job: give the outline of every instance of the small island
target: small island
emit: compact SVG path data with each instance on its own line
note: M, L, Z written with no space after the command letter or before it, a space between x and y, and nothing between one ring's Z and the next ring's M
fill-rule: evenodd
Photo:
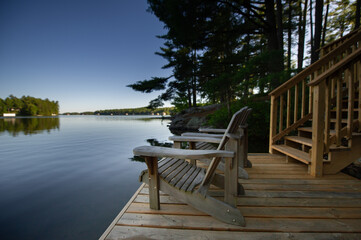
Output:
M54 116L59 114L59 105L58 101L52 101L48 99L42 99L29 96L23 96L20 98L18 98L13 95L9 95L7 98L3 99L0 98L0 116L7 116L12 117L19 116Z

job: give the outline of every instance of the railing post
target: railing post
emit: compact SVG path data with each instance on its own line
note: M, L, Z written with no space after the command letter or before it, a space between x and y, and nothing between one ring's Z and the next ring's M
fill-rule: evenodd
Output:
M361 61L357 61L356 66L357 75L356 80L358 83L358 106L357 104L358 112L358 131L361 132Z
M290 127L291 123L290 124L291 114L291 91L292 90L288 89L287 94L287 113L286 124L286 128Z
M278 104L277 100L276 100L274 95L272 95L271 98L271 102L270 119L270 126L269 143L269 153L274 153L273 149L272 148L273 142L273 138L276 134L277 122L277 110Z
M324 141L324 121L325 115L324 117L325 111L325 81L322 81L320 84L313 86L313 108L312 131L312 146L311 163L310 174L315 177L322 176L323 170L323 163Z
M280 133L283 129L283 113L284 107L283 109L284 101L284 97L282 93L280 96L280 106L279 121L279 131Z
M336 94L336 120L335 124L336 138L336 146L340 146L341 144L341 137L342 119L342 73L341 70L337 75L337 77L336 82L337 80L336 88L337 86Z
M355 92L354 85L354 66L353 64L348 68L346 70L346 77L347 75L346 83L347 81L349 86L348 91L348 104L347 131L347 135L350 148L353 129L354 111L354 104L355 96L354 98Z

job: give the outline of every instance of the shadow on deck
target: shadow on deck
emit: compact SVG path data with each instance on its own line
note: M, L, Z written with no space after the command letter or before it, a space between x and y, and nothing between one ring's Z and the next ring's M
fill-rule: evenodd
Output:
M249 154L249 159L254 166L247 169L250 179L246 180L240 179L246 191L246 195L238 198L238 206L246 221L246 227L240 227L223 223L165 194L161 194L161 210L156 211L149 208L148 186L143 184L105 232L100 239L232 239L238 238L247 239L361 239L361 181L342 173L315 178L307 174L307 166L301 163L286 163L284 156L264 154ZM214 188L211 195L222 197L221 192Z

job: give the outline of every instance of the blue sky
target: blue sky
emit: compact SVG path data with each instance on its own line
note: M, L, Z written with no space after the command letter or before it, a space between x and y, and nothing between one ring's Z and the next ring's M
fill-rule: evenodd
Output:
M150 100L157 96L159 92L148 94L135 92L126 85L155 76L170 76L171 70L160 69L167 61L154 54L164 43L155 36L165 34L162 23L152 14L146 11L147 7L147 0L4 0L0 2L0 98L5 98L11 94L20 97L25 95L59 101L60 107L60 112L77 111L92 111L102 109L136 107L146 106Z

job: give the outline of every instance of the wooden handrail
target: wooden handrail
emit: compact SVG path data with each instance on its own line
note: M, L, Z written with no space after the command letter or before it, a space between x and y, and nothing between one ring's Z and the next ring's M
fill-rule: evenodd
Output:
M272 91L272 92L268 95L277 97L281 95L282 93L291 88L295 85L299 83L305 78L313 73L317 71L331 59L335 58L336 57L358 41L361 36L361 31L358 31L356 34L347 40L341 45L327 54L323 57L317 61L310 65L305 69Z
M355 34L359 31L361 30L361 28L359 28L350 32L346 35L331 42L323 46L316 51L322 51L322 50L327 48L331 46L339 43L350 37Z
M273 137L272 140L273 143L279 140L286 135L296 128L302 125L306 122L312 118L312 113L309 113L301 119L294 123L292 125L285 129L284 130Z
M313 86L318 84L322 81L329 77L337 71L343 68L347 65L352 64L361 54L361 48L359 48L359 49L349 55L337 63L331 68L324 72L316 78L308 83L309 86Z

